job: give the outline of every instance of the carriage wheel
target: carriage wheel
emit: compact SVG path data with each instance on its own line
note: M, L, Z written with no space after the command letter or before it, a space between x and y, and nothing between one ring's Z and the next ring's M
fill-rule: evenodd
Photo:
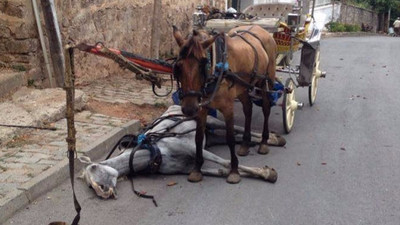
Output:
M309 103L312 107L315 102L318 88L318 82L321 75L321 71L319 70L320 58L320 52L318 48L316 55L314 67L310 85L309 86Z
M292 79L288 77L285 84L285 88L289 89L290 93L287 91L284 92L282 105L283 117L283 123L284 129L287 134L292 130L294 122L295 115L296 109L297 111L298 104L295 99L295 85Z

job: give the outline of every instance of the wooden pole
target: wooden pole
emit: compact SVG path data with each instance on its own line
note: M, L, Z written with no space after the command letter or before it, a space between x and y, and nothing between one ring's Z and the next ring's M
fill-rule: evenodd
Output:
M162 4L161 0L154 0L153 7L153 17L152 21L151 40L151 47L150 45L151 57L154 58L159 58L160 35L160 26L161 10Z
M67 133L68 135L66 139L68 146L68 153L71 185L72 187L74 204L77 214L74 219L72 225L76 225L79 224L81 207L76 197L74 185L74 161L76 153L76 130L74 124L74 110L75 88L74 84L75 80L74 69L74 60L73 49L68 46L65 50L65 60L66 68L65 81L64 88L66 92L66 105Z
M56 83L58 87L62 87L64 83L65 65L61 36L60 30L57 19L55 7L54 0L41 0L41 4L43 12L46 25L46 29L49 43L49 48L52 61L53 67Z
M387 33L389 33L390 23L391 12L391 8L389 6L388 15L388 28L387 31L386 29Z
M32 2L34 13L35 19L37 26L39 37L40 42L42 49L44 59L45 63L46 71L49 79L50 87L53 88L55 87L55 83L53 77L52 71L50 67L49 59L46 47L44 40L44 37L41 23L39 13L37 2L36 0L32 0Z

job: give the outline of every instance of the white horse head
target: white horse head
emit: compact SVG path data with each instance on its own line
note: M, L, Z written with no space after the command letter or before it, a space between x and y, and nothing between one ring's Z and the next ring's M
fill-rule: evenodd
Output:
M81 177L85 180L89 187L92 187L95 191L97 195L105 199L112 198L117 198L116 187L118 175L118 171L110 166L104 165L100 163L92 163L89 157L82 156L78 158L82 163L89 164L83 171Z

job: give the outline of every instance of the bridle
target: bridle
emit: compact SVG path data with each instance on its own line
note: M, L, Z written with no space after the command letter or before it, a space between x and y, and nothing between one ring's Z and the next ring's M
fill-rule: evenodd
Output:
M205 87L208 79L208 76L206 71L206 67L208 63L209 62L207 58L197 59L199 66L200 76L202 76L202 82L201 87L199 91L193 90L184 91L182 90L180 77L182 76L180 69L177 65L182 59L183 58L179 57L176 62L174 66L173 71L174 79L176 80L179 93L179 99L182 100L185 98L190 97L197 97L199 101L206 95L205 91Z
M221 59L219 63L222 67L216 67L214 72L213 70L208 76L207 69L207 65L209 65L210 60L207 56L200 59L196 59L199 65L200 76L202 76L202 82L200 90L196 91L197 90L190 90L183 92L181 87L181 83L180 76L182 76L178 63L184 58L181 55L178 57L173 67L173 72L174 78L177 82L177 84L179 99L182 100L188 97L197 97L199 102L199 107L205 107L209 105L215 96L216 93L224 76L224 72L228 69L225 69L227 56L226 50L226 46L224 46L224 50ZM225 39L225 35L217 37L222 39L224 45L226 45ZM209 98L206 100L202 102L203 98Z

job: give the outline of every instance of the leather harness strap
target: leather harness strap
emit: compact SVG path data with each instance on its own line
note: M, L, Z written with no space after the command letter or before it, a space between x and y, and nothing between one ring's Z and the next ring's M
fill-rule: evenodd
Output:
M140 192L137 191L134 187L134 183L132 177L129 179L131 180L132 190L138 197L149 199L152 199L153 204L157 207L158 207L158 205L153 195L148 195L144 193ZM141 147L141 145L137 145L131 152L130 154L129 161L129 166L132 176L135 172L134 173L133 161L134 155L137 150ZM160 156L161 158L161 153Z
M251 28L249 30L239 30L236 32L241 33L247 33L251 35L258 40L261 44L263 48L266 53L268 52L266 47L259 37L254 33L250 31L249 31Z

